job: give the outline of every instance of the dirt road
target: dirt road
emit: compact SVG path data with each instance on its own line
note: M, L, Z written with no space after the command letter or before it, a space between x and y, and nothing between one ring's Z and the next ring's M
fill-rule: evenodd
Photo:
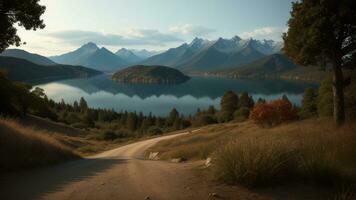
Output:
M194 182L196 178L192 173L189 164L181 164L147 160L143 159L143 154L146 149L159 141L175 137L178 135L170 135L135 143L102 153L92 157L63 164L57 166L23 172L2 177L0 181L0 199L20 199L22 200L29 199L113 199L117 200L136 199L207 199L210 192L201 188L197 191L192 189L190 185L197 185Z

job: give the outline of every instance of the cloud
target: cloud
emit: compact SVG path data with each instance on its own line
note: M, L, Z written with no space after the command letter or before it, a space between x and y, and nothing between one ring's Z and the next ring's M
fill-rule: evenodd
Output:
M77 45L80 45L87 42L93 42L99 45L125 46L136 45L155 45L164 46L168 43L182 42L183 40L179 38L174 35L166 33L162 33L157 30L149 29L131 29L122 34L107 34L99 32L91 31L74 30L58 31L54 32L46 33L46 36L50 37L66 42Z
M189 24L182 24L184 25L180 25L174 26L169 28L169 31L172 33L184 35L197 36L203 36L207 35L216 31L217 30L201 26L197 26Z
M282 34L282 33L286 31L286 28L278 27L261 27L263 28L258 28L252 31L248 32L244 32L239 35L243 38L249 38L262 39L266 39L281 40Z

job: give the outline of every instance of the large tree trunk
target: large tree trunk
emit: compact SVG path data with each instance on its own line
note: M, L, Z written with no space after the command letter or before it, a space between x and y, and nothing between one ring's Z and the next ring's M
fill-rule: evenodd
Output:
M334 71L333 78L333 95L334 109L333 113L334 119L336 123L338 126L342 125L345 121L345 117L344 98L344 86L343 73L341 69L340 65L334 65L333 68L333 73Z

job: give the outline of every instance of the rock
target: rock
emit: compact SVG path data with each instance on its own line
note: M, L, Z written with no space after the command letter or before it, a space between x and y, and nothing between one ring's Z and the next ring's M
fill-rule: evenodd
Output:
M219 198L218 197L220 196L216 193L209 193L209 197Z
M149 156L149 160L159 160L159 155L158 157L159 153L160 152L150 152Z
M210 167L212 163L212 159L209 157L208 157L205 162L205 166L208 167Z
M186 160L182 158L174 158L170 160L172 161L170 162L176 163L180 163Z

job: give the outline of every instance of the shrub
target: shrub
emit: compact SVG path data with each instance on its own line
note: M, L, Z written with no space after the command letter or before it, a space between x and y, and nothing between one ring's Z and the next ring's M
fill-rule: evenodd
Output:
M288 100L284 99L277 99L279 100L275 100L268 103L258 103L253 109L250 113L250 114L249 118L256 122L255 123L266 126L272 126L280 124L284 122L291 121L297 119L297 112L296 110Z
M151 126L148 130L149 131L147 131L149 135L159 135L163 133L163 132L160 128L155 126Z
M217 123L217 121L214 115L207 114L203 114L198 116L193 120L193 126L199 127L197 126L203 126L211 124Z
M234 117L234 118L238 120L243 121L247 119L248 119L250 113L250 109L247 107L240 107L236 112L235 110Z
M99 134L97 139L102 140L111 140L111 141L116 139L119 138L119 135L113 131L109 130L106 130L100 133Z

